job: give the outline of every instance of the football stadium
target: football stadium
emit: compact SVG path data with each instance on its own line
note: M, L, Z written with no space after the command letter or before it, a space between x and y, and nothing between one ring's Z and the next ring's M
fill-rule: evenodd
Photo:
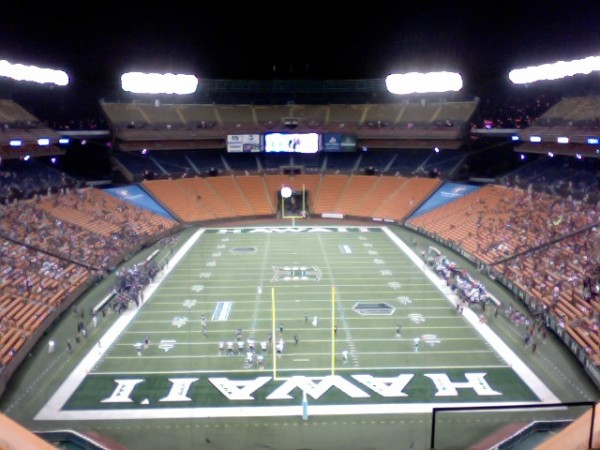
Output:
M499 103L454 92L395 92L411 83L406 79L308 80L202 80L202 92L194 97L121 95L118 100L95 98L99 116L74 123L32 105L44 100L51 111L61 93L0 76L0 449L242 449L600 449L600 108L596 75L585 72L567 82L551 82ZM169 77L169 90L179 82Z

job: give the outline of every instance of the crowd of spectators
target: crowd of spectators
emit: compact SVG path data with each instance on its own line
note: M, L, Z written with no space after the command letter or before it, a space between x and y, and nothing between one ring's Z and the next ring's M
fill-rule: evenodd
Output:
M38 196L42 196L65 191L76 187L80 185L78 181L64 174L57 171L53 171L40 164L33 161L31 163L18 160L13 160L10 165L10 169L2 169L0 166L0 204L6 204L14 202L16 200L28 199Z
M434 272L456 293L459 299L459 305L479 306L484 312L491 297L481 282L472 278L465 269L460 268L455 262L451 261L444 255L441 254L432 258L429 262L433 268Z
M157 276L164 268L168 263L174 248L178 241L178 235L170 235L160 240L156 246L167 253L160 262L156 258L157 252L153 253L144 261L128 266L123 266L116 271L116 279L114 291L114 295L111 301L111 306L113 310L119 313L127 309L134 304L138 307L144 302L143 293L145 288L154 281Z
M111 302L113 310L119 313L127 309L134 303L138 308L143 301L143 289L151 283L159 272L160 268L155 259L150 260L141 262L127 267L122 267L116 271L115 296Z
M177 222L125 202L95 188L76 188L65 187L56 193L35 194L31 199L18 199L0 205L0 370L13 359L28 337L40 327L47 326L46 320L62 307L65 301L74 299L79 289L93 282L134 253L143 245L176 228ZM137 284L147 282L143 276L155 276L154 264L148 264L142 272L138 267L135 272ZM130 293L129 285L131 278L127 277L120 291Z
M502 184L509 187L515 187L567 198L571 200L580 200L585 203L593 205L600 203L600 160L591 159L581 160L572 157L562 156L541 156L536 160L505 176L500 179Z
M496 185L487 185L469 195L409 221L417 229L466 252L504 282L516 287L530 300L534 309L551 315L556 321L592 340L583 347L597 360L600 355L600 342L597 338L600 325L600 302L594 290L595 275L600 271L600 205L533 191Z
M523 129L528 127L546 111L560 100L563 95L548 93L539 93L531 95L513 95L509 97L488 97L479 101L478 107L471 121L471 128L495 129L496 128Z
M97 189L85 188L72 190L67 188L58 194L47 196L38 196L30 200L14 202L0 206L0 234L13 240L45 251L100 271L109 269L126 256L155 235L175 226L177 222L159 217L152 213L131 204L119 200Z

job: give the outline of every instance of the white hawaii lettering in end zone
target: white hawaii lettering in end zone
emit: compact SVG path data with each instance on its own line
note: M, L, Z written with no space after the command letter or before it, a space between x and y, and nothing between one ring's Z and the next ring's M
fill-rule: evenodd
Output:
M300 405L284 406L248 406L247 402L256 400L258 390L268 388L270 393L260 394L268 401L296 400L298 391L316 401L333 388L353 399L366 399L375 394L387 398L405 398L410 396L404 390L416 376L410 372L393 377L377 377L367 374L347 376L332 375L321 377L294 376L272 386L273 377L265 376L242 380L222 377L209 377L207 381L231 402L245 402L246 406L216 407L187 407L179 406L196 401L191 394L193 384L201 381L198 377L169 378L170 387L158 401L162 405L171 403L177 408L146 408L151 403L146 397L140 402L145 408L84 410L56 410L46 407L37 414L35 420L115 420L149 418L218 417L245 417L292 416L301 414ZM435 407L448 406L448 403L407 403L396 402L389 404L311 405L311 414L317 415L372 414L397 413L426 413ZM429 379L436 397L457 397L460 390L471 390L479 396L492 398L502 396L487 383L484 372L466 372L464 376L465 381L452 381L448 375L443 373L427 373L420 375ZM98 402L104 404L138 404L133 398L135 390L146 381L143 377L114 379L115 385L111 393ZM453 406L486 406L499 403L452 403ZM522 401L519 405L536 403Z

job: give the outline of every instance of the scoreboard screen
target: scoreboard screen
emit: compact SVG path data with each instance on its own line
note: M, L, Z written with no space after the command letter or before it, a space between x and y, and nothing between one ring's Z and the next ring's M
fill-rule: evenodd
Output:
M252 153L261 152L263 147L262 142L262 136L258 134L244 134L240 135L227 135L227 152L236 153Z

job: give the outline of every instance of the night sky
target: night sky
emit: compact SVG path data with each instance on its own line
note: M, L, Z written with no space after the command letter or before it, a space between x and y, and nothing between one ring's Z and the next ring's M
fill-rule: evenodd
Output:
M447 70L461 72L468 91L476 95L500 79L505 79L509 68L600 54L600 0L497 1L426 1L332 2L305 0L290 2L227 2L220 0L196 2L191 7L182 2L139 2L123 0L119 2L3 2L0 13L0 59L65 69L76 82L92 86L118 85L120 73L132 70L197 74L202 79L360 79L383 78L392 72Z

